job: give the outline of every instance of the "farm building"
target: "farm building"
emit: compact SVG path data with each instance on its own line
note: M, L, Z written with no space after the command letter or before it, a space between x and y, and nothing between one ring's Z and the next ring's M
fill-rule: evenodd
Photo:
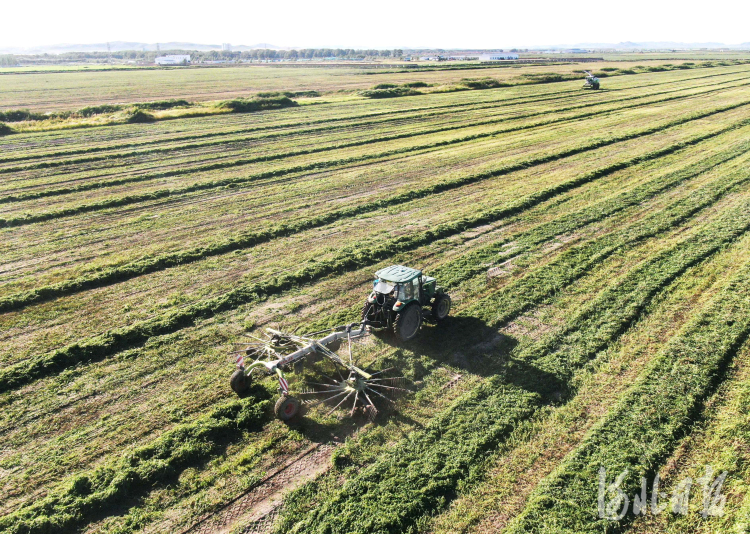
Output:
M188 63L192 60L190 55L166 55L164 56L160 56L155 58L155 63L159 65L178 65Z
M479 55L479 61L486 62L490 61L511 60L516 60L519 58L518 54L512 53L496 53L494 54L483 54Z

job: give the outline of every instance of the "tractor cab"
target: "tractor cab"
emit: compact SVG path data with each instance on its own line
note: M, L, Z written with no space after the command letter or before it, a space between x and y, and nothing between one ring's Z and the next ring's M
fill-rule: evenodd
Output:
M423 307L432 306L426 317L439 321L447 317L451 304L450 297L438 286L435 278L426 276L418 269L396 265L376 271L372 291L363 308L362 320L365 325L375 329L390 329L402 340L407 341L415 336L425 317Z
M586 75L585 82L583 88L588 89L598 90L600 87L600 83L599 79L590 72L585 70Z

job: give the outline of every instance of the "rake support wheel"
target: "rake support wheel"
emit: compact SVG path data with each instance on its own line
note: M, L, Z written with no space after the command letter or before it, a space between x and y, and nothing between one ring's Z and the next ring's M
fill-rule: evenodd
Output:
M295 417L299 413L300 403L296 398L286 395L282 395L277 401L274 408L275 415L282 421L288 421Z
M230 379L230 385L232 389L236 394L241 396L248 388L250 382L250 378L245 375L244 369L237 369L232 375Z

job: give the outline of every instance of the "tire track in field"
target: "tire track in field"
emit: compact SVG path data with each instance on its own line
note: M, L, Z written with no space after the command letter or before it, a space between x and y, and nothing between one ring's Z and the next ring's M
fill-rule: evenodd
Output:
M300 156L423 136L446 132L514 121L584 108L589 108L592 104L584 104L566 108L474 122L470 124L451 125L425 130L389 135L334 145L330 145L280 153L213 163L155 173L150 173L119 179L87 183L74 186L0 197L0 203L16 202L110 187L168 177L227 168ZM318 163L306 166L293 167L286 172L296 172L310 168L335 166L350 160L364 160L460 143L472 140L559 123L568 122L623 110L666 102L700 97L716 92L730 90L750 84L746 83L735 86L725 86L693 94L668 97L644 103L639 103L588 112L570 117L564 117L482 133L450 140L403 148L370 155ZM637 99L651 98L655 95L639 95L600 103L604 105ZM232 183L245 183L266 177L267 173L261 173ZM19 172L33 168L28 166L0 169L0 173L7 172ZM182 189L176 190L161 190L158 194L170 196L181 194ZM58 163L65 165L80 162L75 159ZM217 186L210 186L211 182L207 182L204 188L210 189ZM693 90L689 88L664 93ZM281 169L273 172L279 173L285 171ZM109 156L100 158L107 161ZM18 218L19 223L26 219Z
M477 182L605 146L631 138L639 137L665 129L657 126L648 134L640 132L593 143L554 155L499 168L493 171L463 177L349 208L333 211L299 222L282 224L273 229L245 234L214 245L137 261L99 273L53 284L0 299L0 313L16 310L32 304L46 301L77 292L102 287L130 279L145 274L254 246L268 241L332 223L342 219L352 217L462 187ZM517 204L498 209L491 219L498 220L518 213L569 190L635 164L660 158L687 147L695 145L721 134L750 124L750 118L720 130L679 142L654 152L628 159L580 176L524 198Z

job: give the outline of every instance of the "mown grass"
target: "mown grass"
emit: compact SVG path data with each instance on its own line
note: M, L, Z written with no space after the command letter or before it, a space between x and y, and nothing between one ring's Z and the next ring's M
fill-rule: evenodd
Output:
M591 102L578 105L559 107L553 110L534 111L514 116L472 121L471 126L482 126L523 119L586 108L587 113L569 117L562 117L552 122L533 123L524 127L531 128L589 117L642 106L642 103L597 110L592 108ZM1 168L0 172L7 173L47 168L109 160L116 157L126 157L174 151L174 147L155 147L150 149L98 156L88 156L57 161L45 161L29 165ZM427 135L466 128L466 125L460 124L435 128L418 129L394 136L384 136L368 139L364 144L377 143L416 136ZM300 152L296 151L251 159L244 158L235 162L229 162L224 166L245 165L252 162L281 158L361 145L356 143L340 143L330 147L321 147L310 151ZM51 196L106 186L110 183L84 184L76 189L50 190L18 196L10 196L2 197L1 202L18 201L38 197L33 195ZM601 102L607 104L644 99L686 90L681 88L653 93L648 95L633 95ZM262 140L288 136L289 132L284 132L236 139L232 141ZM226 144L226 140L217 141L197 143L181 146L182 150ZM660 99L650 100L649 105L693 97L697 95L677 95ZM327 131L340 129L339 124L306 130L296 130L295 134ZM701 93L705 95L718 91L725 91L733 86L722 85ZM365 121L362 125L368 126L401 119L396 118L374 121ZM431 113L412 118L423 118L436 116ZM97 148L93 147L76 153L87 153ZM505 129L496 133L507 133L516 129ZM140 180L147 180L152 176L143 176ZM112 185L129 182L115 181ZM470 109L484 109L480 107Z
M566 118L558 118L485 132L467 135L461 137L390 150L373 154L310 164L272 171L253 176L212 181L183 187L177 190L163 190L117 198L113 198L74 207L0 220L0 227L15 226L35 223L53 219L146 201L199 190L228 186L292 172L297 172L382 158L419 150L424 150L452 145L548 125L574 119ZM607 138L600 138L590 143L586 143L551 156L544 156L525 163L529 165L538 164L536 160L550 161L555 157L562 158L588 150L598 148L638 137L652 134L693 121L736 109L748 105L747 100L730 105L697 112L661 125ZM253 163L332 150L332 147L320 147L304 150L299 150L281 155L272 155L204 165L192 168L191 172L212 170ZM368 145L378 142L398 140L428 133L437 133L462 128L464 126L447 126L427 132L397 134L380 138L362 140L336 145L337 149ZM181 171L159 172L159 176L173 176ZM136 178L123 179L129 181L140 181L146 179L143 175ZM590 112L585 115L589 118L596 113ZM614 110L606 110L601 113L610 113Z
M40 288L18 295L12 295L0 299L0 312L12 310L75 292L102 286L171 267L246 248L281 237L329 224L342 219L356 216L443 192L571 155L574 150L548 158L539 158L476 175L471 175L403 193L350 208L330 211L322 215L295 223L278 225L268 230L250 233L208 246L160 257L144 260L83 277ZM642 162L657 159L746 125L742 122L716 132L676 143L668 147L595 170L546 190L542 190L510 206L495 211L489 220L496 220L516 214L571 189ZM608 204L609 214L641 201L648 196L631 195ZM603 207L597 207L584 214L578 213L568 219L568 224L574 221L578 224L601 218ZM564 229L557 222L555 227L539 234L531 240L523 239L531 245L544 241L560 233ZM723 155L706 161L704 169L728 159ZM453 267L451 274L446 274L444 279L449 286L458 271ZM734 157L746 151L745 147L732 150L730 157ZM473 257L469 259L474 268L482 264ZM659 184L661 190L671 186L670 181Z
M545 124L511 140L479 144L474 137L413 159L353 160L345 178L335 166L318 176L313 166L272 186L249 182L236 205L274 194L273 216L237 220L228 228L203 222L222 212L221 186L185 201L192 226L171 234L172 219L118 230L123 221L140 219L117 205L87 221L85 217L3 230L31 241L39 261L66 262L53 277L33 263L2 273L12 286L18 275L48 277L44 295L14 293L5 348L35 340L57 351L9 357L0 372L4 413L1 431L18 451L5 451L0 461L10 489L0 527L20 532L89 530L126 533L185 526L252 485L261 471L252 471L244 481L224 471L241 462L238 451L248 444L248 463L261 469L303 441L299 436L276 440L268 406L271 381L255 391L253 400L231 400L218 363L228 330L280 322L307 329L356 317L369 270L386 262L436 262L428 268L456 296L453 320L407 347L376 342L361 349L379 364L393 363L427 388L384 421L364 427L334 458L333 472L289 496L280 531L417 531L429 529L429 518L485 479L490 459L498 459L551 408L576 397L595 360L604 364L617 340L650 311L654 299L665 288L748 234L746 114L740 88L728 93L725 78L712 93L693 87L673 89L680 105L659 105L659 99L631 96L632 114L610 102L602 120L579 124L602 128L603 135L580 141L573 135L575 123L556 130ZM554 302L556 328L518 341L503 334L509 322ZM506 107L509 114L548 113L579 103L530 93ZM82 260L105 250L96 241L118 243L121 235L148 230L141 239L148 254L121 251L82 269ZM76 150L93 137L38 136L17 154L63 153L66 142ZM313 415L297 430L306 437L349 436L355 426ZM157 286L163 302L144 302L130 320L113 305L86 307L98 293L85 291L107 285L103 298L122 297L122 304L152 299ZM704 387L703 370L718 368L708 358L685 370L698 403L712 389ZM367 102L301 115L311 121L374 112ZM295 198L317 177L324 198L319 204L286 205L283 187ZM141 143L140 134L155 125L113 128L108 145L126 139ZM485 284L484 270L514 257L517 266L505 277ZM178 277L194 277L206 290L177 295ZM141 172L134 154L112 163L112 172ZM282 110L259 114L261 127L287 123ZM356 179L387 186L388 194L359 193ZM439 389L454 371L466 373L454 394ZM100 199L72 191L67 206L93 204ZM184 205L154 202L146 214L160 215ZM18 181L48 179L43 169L28 168ZM272 257L249 261L228 253L243 250ZM415 100L448 106L448 95L430 95ZM226 132L251 124L226 114ZM366 225L392 227L399 221L394 232L365 233ZM462 118L465 128L484 119L479 111ZM443 172L420 173L412 166L432 164ZM408 179L385 180L400 165ZM67 320L74 335L60 334L57 324ZM181 136L177 122L159 133ZM73 179L109 170L93 166ZM193 119L185 119L185 134L204 135L192 129ZM496 105L466 98L467 107ZM42 320L58 311L55 327ZM252 423L237 425L246 409ZM144 244L152 238L181 243ZM366 119L356 126L366 131L372 127ZM693 411L680 424L688 430Z
M534 203L531 199L525 199L513 206L492 209L458 221L439 225L433 229L408 236L397 237L367 248L353 245L345 252L292 273L283 275L271 280L239 287L222 296L205 300L125 328L114 329L104 334L57 350L51 353L0 370L0 391L16 388L34 379L79 363L95 360L132 345L142 343L151 337L168 333L193 323L196 319L208 317L241 304L252 302L331 275L373 264L387 257L393 249L410 250L434 241L524 210ZM553 266L538 274L532 273L509 288L482 300L477 310L478 316L492 323L504 322L551 295L563 280L567 283L579 276L597 262L629 242L650 237L685 219L714 202L732 188L750 178L742 173L739 177L732 175L678 203L670 209L641 223L639 231L610 236L565 253ZM559 191L571 188L572 184L555 188ZM586 182L579 176L579 183Z
M339 117L334 117L312 120L305 120L309 117L301 117L293 123L237 129L224 132L211 132L182 134L174 140L189 140L228 135L232 133L245 133L292 126L297 127L301 126L361 118L386 116L385 121L401 120L397 117L388 117L389 115L430 110L428 114L419 115L415 118L427 117L435 113L452 113L459 109L480 109L504 107L521 101L528 102L535 102L552 101L569 98L586 99L591 97L577 90L571 91L555 91L552 96L548 94L511 97L498 100L497 97L488 99L471 99L467 102L452 102L448 104L411 107L405 109L378 111L362 114L349 114ZM87 148L68 149L63 151L4 158L0 161L16 161L26 159L32 159L43 155L50 156L68 156L112 149L95 144L88 144ZM141 141L127 144L118 143L118 146L129 147L161 143L161 141ZM734 73L723 73L719 75L702 76L695 78L690 78L685 81L731 75ZM655 92L652 96L683 90L688 88L681 88ZM696 87L708 87L723 84L727 81L717 82L712 81L710 84ZM327 129L337 128L337 125L330 125ZM644 98L641 94L630 98ZM373 124L372 120L367 120L365 124ZM652 86L648 84L634 88ZM171 150L171 148L163 148L160 150ZM663 84L656 84L663 88ZM201 122L206 122L204 118Z
M226 442L237 438L242 432L260 429L269 416L268 392L256 387L254 392L243 399L231 402L217 408L193 422L180 425L165 433L151 444L132 450L124 457L98 467L89 473L76 476L61 492L51 494L31 506L0 518L0 528L5 532L29 534L69 531L83 524L90 518L107 510L112 504L135 499L158 484L172 480L185 468L207 460L217 453Z
M581 445L539 487L520 516L509 527L509 532L590 532L613 528L615 521L599 517L597 504L599 468L604 466L610 474L629 470L620 489L632 496L640 491L640 476L652 479L659 466L689 427L697 411L721 378L725 368L750 332L750 264L746 264L740 273L734 277L712 304L685 327L679 336L671 340L641 378L602 421L594 427ZM633 518L629 514L619 522L620 526ZM642 446L644 434L648 436L648 447Z
M593 354L618 337L633 321L658 290L692 265L708 257L750 229L750 223L739 221L750 205L745 202L689 238L662 253L630 274L573 317L562 332L571 336L567 343L556 334L508 360L501 375L490 378L487 384L471 393L421 431L414 433L357 474L351 474L344 486L327 495L310 511L306 499L310 494L302 491L287 500L288 512L276 531L311 532L414 532L422 518L444 508L455 496L462 481L482 476L473 470L483 465L481 461L486 452L496 448L515 426L544 404L568 398L575 392L568 389L572 372L583 367ZM563 355L549 351L550 345L567 346L570 353Z

